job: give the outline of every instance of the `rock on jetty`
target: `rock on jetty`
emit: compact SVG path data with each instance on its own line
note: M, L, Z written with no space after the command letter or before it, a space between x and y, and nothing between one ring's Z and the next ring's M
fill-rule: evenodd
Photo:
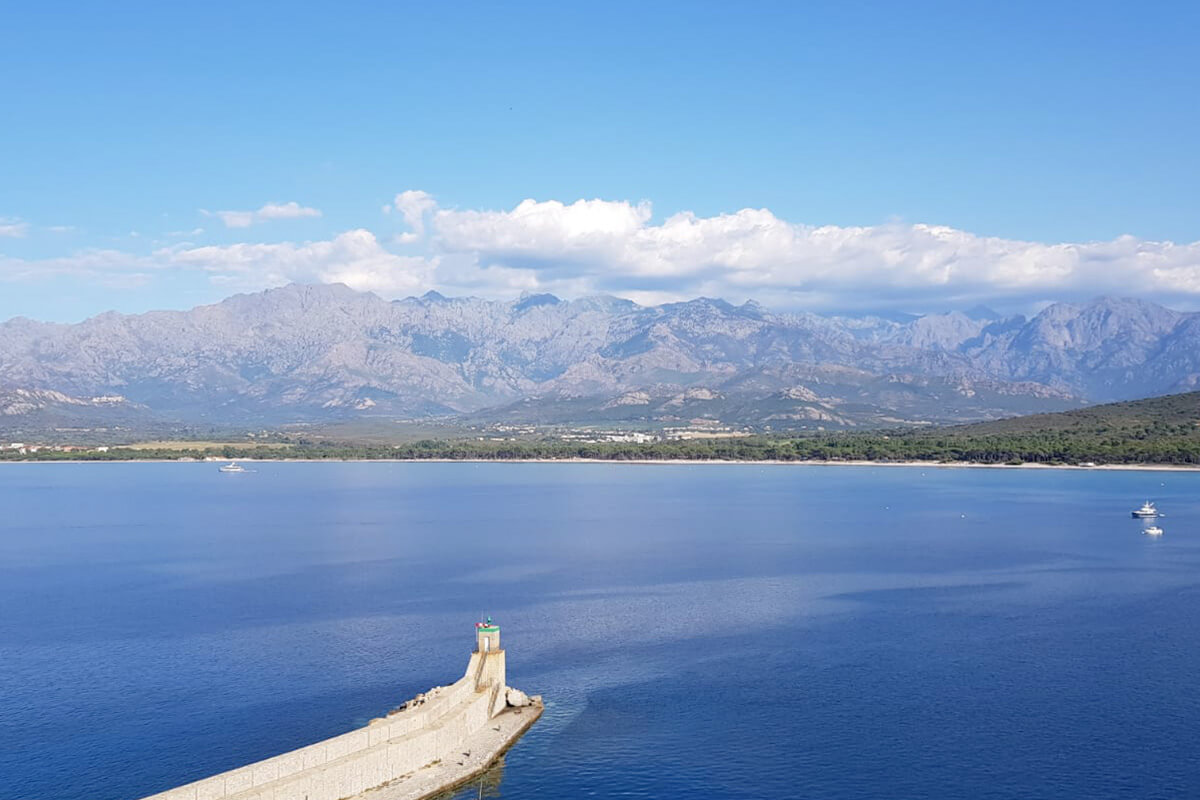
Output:
M485 771L541 714L543 707L540 696L530 696L506 685L505 651L500 647L499 627L490 620L476 625L476 646L463 677L452 685L432 688L362 728L304 748L144 798L148 800L342 800L360 797L364 800L419 800L440 793Z

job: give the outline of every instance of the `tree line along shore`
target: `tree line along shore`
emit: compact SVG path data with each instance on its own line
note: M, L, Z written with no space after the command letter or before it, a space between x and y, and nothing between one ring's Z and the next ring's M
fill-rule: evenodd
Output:
M1165 430L1088 430L971 434L968 429L935 431L859 432L793 436L753 436L737 438L636 443L585 443L546 439L510 440L429 439L399 444L366 444L299 440L280 445L236 444L190 446L186 443L159 448L139 446L63 452L44 448L35 453L0 452L0 461L113 461L203 459L208 458L272 460L492 460L500 461L581 459L611 461L730 461L927 462L931 463L1016 464L1200 465L1200 429L1190 424Z

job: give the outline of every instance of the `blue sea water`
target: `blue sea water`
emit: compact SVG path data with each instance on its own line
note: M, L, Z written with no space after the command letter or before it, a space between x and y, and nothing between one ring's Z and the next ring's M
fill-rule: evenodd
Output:
M432 685L450 683L464 670L476 619L490 613L502 624L511 683L547 698L547 713L487 778L487 794L507 798L1200 798L1200 473L716 465L286 463L229 476L206 464L4 465L0 482L0 799L118 800L147 794L347 731ZM1167 513L1161 540L1143 536L1128 511L1150 497Z

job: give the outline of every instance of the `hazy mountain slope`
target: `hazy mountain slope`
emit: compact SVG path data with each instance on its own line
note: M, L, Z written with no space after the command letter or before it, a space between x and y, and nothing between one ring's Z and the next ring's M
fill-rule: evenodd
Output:
M22 438L24 434L67 429L114 428L128 430L149 430L164 427L149 409L119 396L75 397L48 390L0 389L0 434L7 444Z
M1057 304L1048 307L1023 326L966 352L975 364L989 373L1008 379L1035 381L1073 391L1095 401L1113 400L1155 395L1194 385L1200 368L1200 332L1197 315L1180 313L1142 300L1102 298L1087 305Z
M752 302L737 306L709 298L648 308L607 296L568 301L539 294L508 303L433 294L391 302L338 285L292 285L186 311L125 315L107 313L74 325L51 325L18 318L0 325L0 391L55 392L74 399L119 395L163 419L228 424L343 419L366 415L402 417L469 414L474 418L526 416L564 421L717 419L731 423L788 426L875 424L886 420L957 421L1065 408L1082 401L1136 397L1196 385L1200 370L1200 318L1137 300L1101 299L1087 305L1052 305L1032 319L1001 317L986 309L910 318L855 318L773 313ZM644 404L619 399L638 391L647 395Z

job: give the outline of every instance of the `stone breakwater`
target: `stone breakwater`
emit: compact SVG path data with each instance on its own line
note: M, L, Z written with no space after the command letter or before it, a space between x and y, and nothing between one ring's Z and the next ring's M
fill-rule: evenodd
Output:
M498 649L498 628L487 628L495 631L494 639L479 635L480 648L472 653L465 675L453 684L432 689L364 727L306 747L144 798L143 800L343 800L360 796L390 800L416 800L436 794L482 772L542 714L541 697L529 697L505 684L505 651Z

